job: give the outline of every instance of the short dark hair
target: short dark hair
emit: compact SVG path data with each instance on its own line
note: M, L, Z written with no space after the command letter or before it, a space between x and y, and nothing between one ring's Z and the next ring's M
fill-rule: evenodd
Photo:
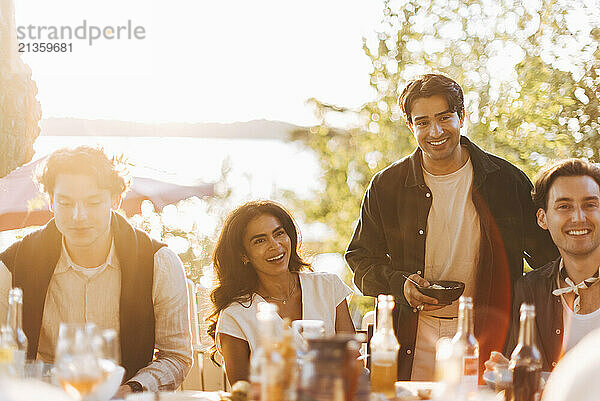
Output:
M464 110L464 97L462 89L459 84L450 78L440 74L425 74L408 82L398 99L398 103L401 107L407 124L412 125L412 121L411 112L414 101L419 98L425 98L437 95L442 95L446 98L450 111L460 113Z
M60 149L52 153L38 171L36 175L36 179L42 190L52 197L54 193L56 179L59 174L77 174L88 175L96 179L97 183L100 188L107 189L114 195L122 195L129 189L130 183L130 179L123 156L117 156L109 157L103 149L89 146L81 146L74 148L66 148Z
M589 176L600 186L600 168L593 163L580 159L572 158L555 162L542 169L538 175L531 193L534 204L538 209L547 210L548 194L552 185L558 177Z

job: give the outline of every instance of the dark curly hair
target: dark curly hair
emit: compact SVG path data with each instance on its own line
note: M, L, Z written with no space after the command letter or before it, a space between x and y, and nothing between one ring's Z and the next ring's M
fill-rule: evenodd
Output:
M215 363L216 345L216 326L219 313L234 302L246 303L251 302L252 296L258 289L258 277L254 269L244 265L241 257L246 253L243 242L243 238L247 226L251 220L262 215L271 215L278 219L291 241L291 253L288 268L290 272L297 272L303 270L310 270L310 264L304 261L299 254L298 250L301 242L299 232L291 215L284 207L275 202L268 201L253 201L245 203L229 213L224 223L213 253L213 266L217 283L216 287L211 293L213 308L207 320L209 324L207 332L215 341L211 350L211 358Z
M52 153L38 171L36 175L36 179L42 190L51 197L53 196L56 181L56 177L60 174L78 174L89 175L97 180L98 187L109 190L111 194L122 195L129 189L130 183L130 179L123 156L117 156L109 157L102 148L86 146L81 146L74 148L66 148L60 149Z
M462 89L459 84L450 78L440 74L425 74L408 82L398 99L398 103L402 110L407 124L412 125L412 119L411 112L413 104L416 99L430 97L436 95L441 95L445 97L450 111L460 113L464 110L464 97Z

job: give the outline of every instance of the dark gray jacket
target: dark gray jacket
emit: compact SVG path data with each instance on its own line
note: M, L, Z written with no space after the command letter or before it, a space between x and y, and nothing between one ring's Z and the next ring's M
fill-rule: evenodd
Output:
M417 311L408 305L403 293L404 275L415 273L424 276L424 268L427 220L432 201L432 194L424 181L421 163L421 151L418 147L412 154L394 163L374 176L364 196L360 217L345 255L347 261L354 273L354 281L364 295L393 294L397 301L393 316L396 334L401 345L398 367L399 380L410 380L417 327ZM484 151L463 136L459 139L469 152L474 171L472 197L480 219L481 235L476 293L474 297L475 317L475 331L480 343L480 362L487 360L491 350L502 349L510 320L512 285L522 274L524 257L533 268L541 266L557 257L558 253L548 233L536 225L535 210L530 194L532 184L523 172L507 161Z
M552 291L558 288L557 282L559 271L560 258L528 273L516 282L513 306L513 315L504 353L509 359L517 343L520 325L520 317L519 313L520 305L524 302L534 305L536 310L535 324L536 328L536 343L542 355L542 370L551 371L559 360L563 341L563 309L560 297L553 295Z

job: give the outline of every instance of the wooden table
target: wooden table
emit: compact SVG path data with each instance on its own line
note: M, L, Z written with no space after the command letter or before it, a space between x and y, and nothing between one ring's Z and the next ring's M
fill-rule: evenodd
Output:
M397 381L396 383L397 395L399 386L409 391L412 394L404 396L398 397L394 401L412 401L425 399L418 396L419 390L424 391L429 390L431 394L436 390L441 388L443 384L438 382L424 381ZM478 386L478 392L475 400L481 401L486 400L495 400L495 393L486 386Z

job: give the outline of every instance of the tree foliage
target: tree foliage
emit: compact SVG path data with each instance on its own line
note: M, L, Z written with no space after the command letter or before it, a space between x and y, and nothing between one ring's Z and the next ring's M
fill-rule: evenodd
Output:
M346 246L359 211L361 198L373 174L414 150L416 143L403 121L397 101L398 95L408 80L421 73L440 72L453 78L463 86L467 116L464 133L485 149L516 164L531 176L550 159L574 156L599 160L600 90L600 17L597 1L573 0L537 0L526 2L518 0L387 0L382 2L382 19L374 38L363 38L363 50L372 63L370 84L375 94L374 99L356 110L323 103L316 99L308 100L314 105L320 125L295 132L294 138L305 142L319 157L323 173L322 182L323 191L318 202L292 199L308 219L327 223L335 232L325 250L339 252ZM344 129L334 127L335 121L344 121Z
M154 207L149 201L142 206L142 213L131 217L130 221L135 227L145 231L155 238L159 238L175 250L181 259L185 268L187 277L196 283L200 283L200 279L205 276L212 280L211 274L212 254L224 219L230 207L231 187L229 180L231 169L231 160L227 159L222 163L220 177L215 183L215 195L202 199L194 198L182 201L175 205L168 205L160 212L155 211ZM192 216L201 215L206 218L211 217L210 221L203 220L204 226L200 226Z

